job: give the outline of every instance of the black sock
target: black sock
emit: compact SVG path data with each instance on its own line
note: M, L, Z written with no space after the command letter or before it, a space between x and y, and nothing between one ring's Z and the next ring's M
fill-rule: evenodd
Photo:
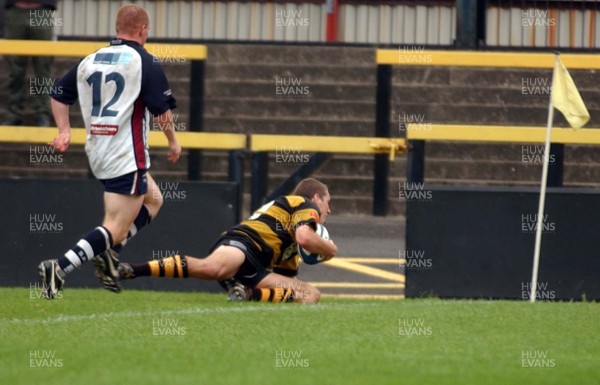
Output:
M58 264L65 276L70 273L86 261L107 250L112 244L112 237L109 231L102 226L98 226L97 228L87 234L81 239L69 250L62 257L58 258Z

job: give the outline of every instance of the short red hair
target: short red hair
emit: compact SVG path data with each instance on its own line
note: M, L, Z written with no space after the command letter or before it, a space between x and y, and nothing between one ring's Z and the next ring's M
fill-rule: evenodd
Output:
M125 5L120 8L117 14L115 26L117 34L132 35L145 25L149 26L149 16L145 9L135 4L128 4L130 5Z

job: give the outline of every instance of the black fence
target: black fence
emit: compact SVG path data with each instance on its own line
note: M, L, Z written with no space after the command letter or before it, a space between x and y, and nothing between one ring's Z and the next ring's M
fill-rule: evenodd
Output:
M489 298L528 299L531 287L534 245L539 193L539 189L509 188L480 188L428 186L404 194L407 202L406 249L399 252L406 260L406 297L434 296L444 298ZM548 190L543 227L537 298L541 300L600 300L600 268L595 231L600 220L600 191L593 190L561 188Z
M42 260L60 257L87 232L101 224L103 214L102 185L97 180L0 180L0 194L3 204L0 226L4 256L0 261L0 286L35 287L37 282L37 266ZM236 223L238 202L238 186L232 183L183 182L158 182L164 198L164 205L156 218L124 247L121 253L121 260L128 262L142 262L153 259L164 258L177 253L201 257L206 256L214 242L225 229ZM207 282L194 279L159 279L148 278L125 282L124 288L193 291L222 291L216 282ZM88 262L79 270L66 277L65 291L72 287L100 287L100 283L94 275L92 263Z

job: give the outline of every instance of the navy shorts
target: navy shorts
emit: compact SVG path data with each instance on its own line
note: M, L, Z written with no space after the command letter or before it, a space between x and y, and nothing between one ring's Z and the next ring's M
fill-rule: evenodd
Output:
M222 245L230 246L237 248L243 252L245 256L245 259L238 271L234 276L239 281L246 286L253 288L271 272L266 267L261 265L255 255L256 251L252 241L240 234L225 233L220 237L212 248L211 253L217 248Z
M148 189L147 170L139 170L111 179L104 179L100 180L103 184L106 192L109 192L126 195L142 195L146 194Z

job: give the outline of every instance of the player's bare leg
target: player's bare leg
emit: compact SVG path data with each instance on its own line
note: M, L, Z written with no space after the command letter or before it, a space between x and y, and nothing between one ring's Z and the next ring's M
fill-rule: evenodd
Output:
M144 197L143 204L148 210L149 214L152 219L156 218L164 202L162 194L159 187L151 175L148 172L147 176L148 182L148 190Z
M288 277L274 273L270 273L262 280L258 284L252 291L252 300L275 302L291 302L308 303L310 304L319 302L320 298L320 293L318 289L310 284L297 279Z
M176 255L171 257L152 260L145 263L132 265L121 263L119 269L121 279L130 279L147 276L173 278L185 278L190 277L208 280L215 280L231 278L239 269L245 258L243 252L236 248L229 246L219 246L211 255L206 258L196 258L189 256L184 256Z
M126 195L109 192L105 192L104 196L105 214L103 222L103 226L109 230L113 236L113 243L103 252L93 257L94 264L96 271L96 275L107 289L116 293L121 292L121 286L119 282L118 266L119 262L118 258L120 250L128 240L130 238L137 233L137 227L134 223L137 217L143 216L142 226L150 221L148 211L143 204L144 196L138 195Z
M151 176L147 173L147 181L148 185L147 192L142 196L121 196L126 197L136 197L135 202L131 202L131 209L121 217L116 216L121 212L120 207L128 202L127 200L118 200L108 196L109 202L105 199L106 212L105 219L105 226L109 223L119 228L120 234L122 240L117 244L99 255L94 257L94 263L96 270L96 275L107 289L116 293L120 292L121 288L118 269L119 261L118 257L120 251L130 239L134 236L157 215L163 203L163 196L157 184ZM130 220L127 226L127 231L123 238L123 224L126 219ZM135 217L131 219L131 214L139 207ZM111 210L107 209L109 204L111 205ZM116 210L117 215L112 211Z
M104 223L85 235L70 249L61 257L55 260L47 260L42 262L39 267L39 272L43 287L43 295L49 299L54 299L64 284L64 278L81 265L95 256L104 253L116 244L120 243L127 236L128 228L140 210L143 200L143 196L134 196L105 192L104 194L105 212ZM117 269L112 265L114 272L118 275Z
M243 252L236 247L221 245L212 252L208 257L201 259L191 257L187 257L188 266L188 270L190 277L208 280L214 280L225 279L233 277L245 260L245 256Z
M102 226L109 230L112 235L113 241L113 245L121 244L126 238L128 234L131 225L141 209L144 198L144 196L126 195L108 192L104 192L104 196L105 214Z
M147 178L147 192L143 195L125 195L110 193L105 193L104 199L105 205L105 209L104 226L119 232L118 237L113 234L113 239L116 251L119 252L129 239L134 236L146 225L157 216L159 211L163 204L163 196L157 184L150 174L146 174Z
M239 270L246 258L243 252L236 247L221 245L209 257L201 259L188 256L176 256L147 262L142 264L130 265L123 262L119 267L120 279L131 279L146 276L178 278L185 278L190 277L208 280L223 280L233 277ZM270 273L265 277L254 288L248 291L247 296L251 300L267 302L286 302L317 303L320 299L320 293L317 288L305 282L274 273Z

